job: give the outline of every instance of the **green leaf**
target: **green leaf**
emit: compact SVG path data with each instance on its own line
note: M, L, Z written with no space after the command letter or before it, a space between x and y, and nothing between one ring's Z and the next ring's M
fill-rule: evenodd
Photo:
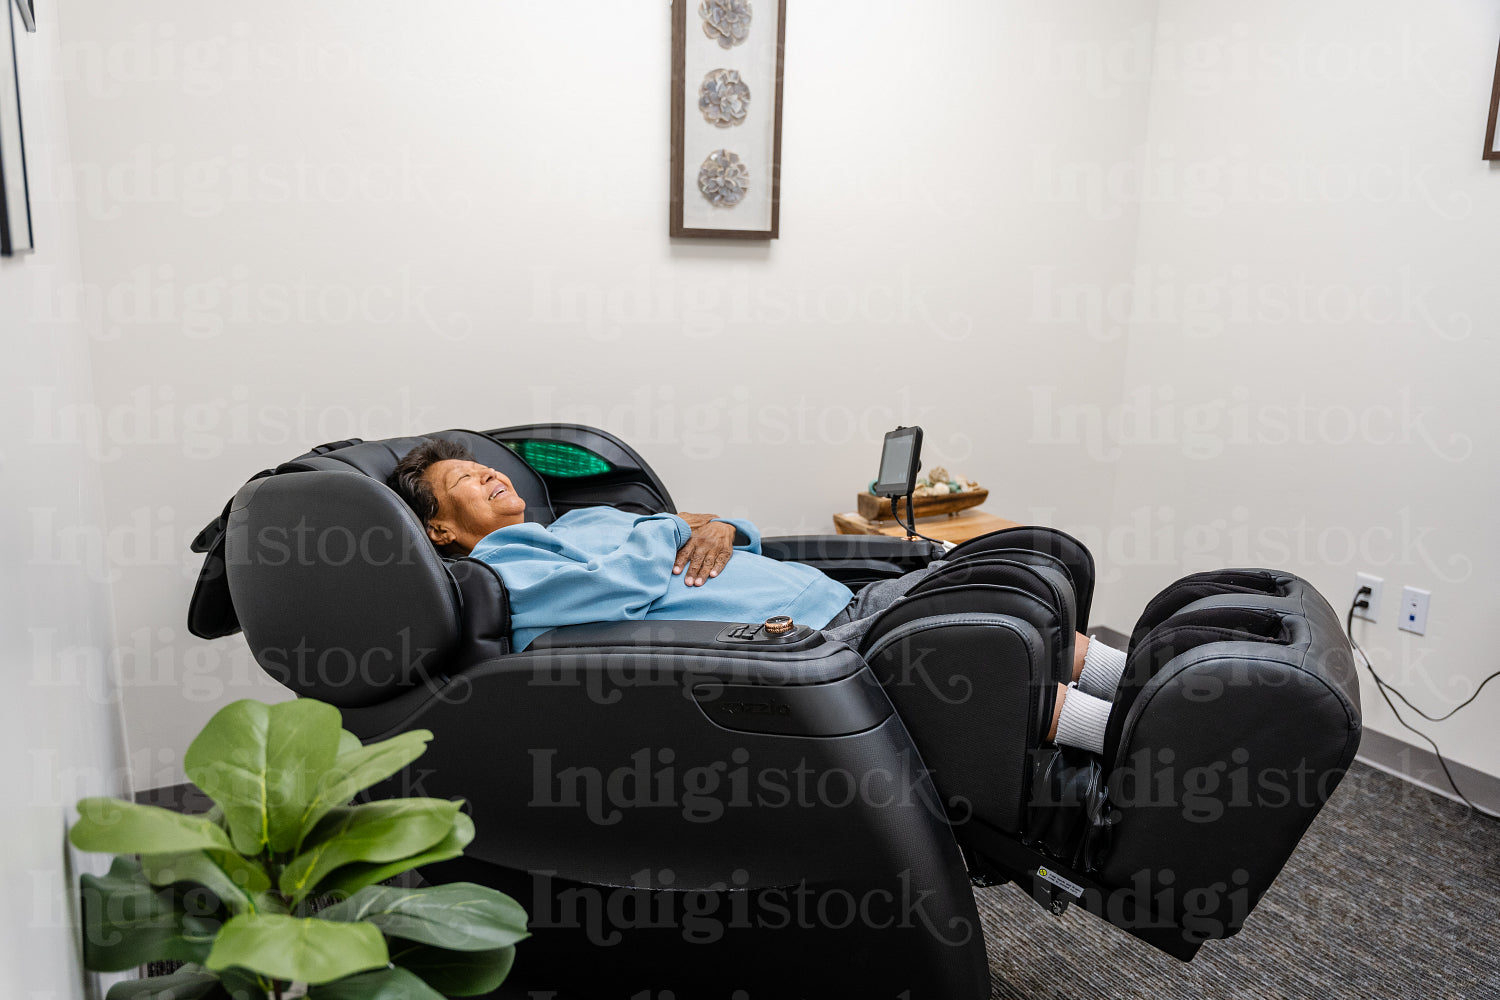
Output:
M420 853L386 864L348 864L337 869L320 885L320 891L328 894L350 896L362 888L381 882L412 869L462 856L464 847L474 839L475 831L472 820L460 811L455 818L453 829L438 843Z
M190 967L183 967L172 974L118 983L109 989L106 1000L217 1000L227 995L219 979L215 974L199 970L194 972Z
M423 754L432 735L428 730L414 730L365 747L356 742L352 749L342 749L330 770L324 774L302 814L296 846L298 850L320 820L333 808L347 803L359 792L397 773Z
M350 731L341 729L339 738L338 749L338 756L343 756L347 754L358 750L362 747L362 743L358 737Z
M266 1000L266 993L250 975L232 970L222 978L196 965L187 965L169 975L127 981L115 984L110 989L105 1000Z
M461 952L420 944L403 949L400 942L390 942L397 967L408 969L420 976L429 986L446 996L473 996L491 993L504 982L514 963L516 950L513 946L488 951Z
M119 971L157 960L200 961L206 956L220 927L218 899L205 892L182 894L152 888L135 860L117 857L105 876L85 875L81 876L85 965L93 971Z
M84 798L77 803L81 818L69 830L69 840L78 850L119 854L178 852L205 848L231 850L229 838L222 829L203 817L184 815L163 808L126 802L117 798Z
M424 851L441 841L451 833L462 802L425 798L387 800L331 810L307 839L311 845L288 863L279 880L280 891L298 902L319 888L319 883L331 872L343 865L358 862L393 862Z
M225 1000L265 1000L272 987L270 980L240 968L228 968L217 973L225 990Z
M264 1000L272 987L269 981L246 970L237 968L232 968L218 972L220 979L227 993L227 1000Z
M222 807L236 851L254 857L268 848L275 852L290 852L299 841L301 815L323 775L335 762L341 737L340 712L332 706L308 698L271 705L247 699L234 702L219 711L192 742L184 758L185 771L198 787Z
M198 851L142 855L142 870L153 885L161 886L187 882L205 886L213 892L236 913L256 909L255 896L270 889L270 880L263 870L231 851Z
M427 888L410 889L373 885L363 889L347 900L319 912L322 919L346 921L367 921L376 925L387 937L396 937L458 951L486 951L513 945L528 936L526 911L510 897L496 890L470 883L456 883Z
M311 988L307 995L307 1000L443 1000L442 994L436 992L410 971L398 968L390 968L361 974Z
M388 965L389 958L384 940L377 927L367 923L343 923L273 914L241 914L230 919L220 931L204 964L213 971L237 967L277 979L316 983L328 982L359 972Z

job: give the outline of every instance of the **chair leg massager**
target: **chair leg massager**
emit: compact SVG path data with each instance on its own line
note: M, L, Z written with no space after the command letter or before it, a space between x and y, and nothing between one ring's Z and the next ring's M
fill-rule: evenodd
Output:
M1284 572L1240 568L1187 576L1151 600L1135 628L1100 755L1045 743L1057 683L1070 680L1075 631L1086 631L1095 578L1091 555L1076 539L1046 528L1014 528L951 549L877 535L765 539L766 555L813 564L851 587L948 560L876 620L857 650L802 625L776 635L757 622L640 621L559 627L512 653L505 586L489 565L440 557L386 479L418 438L328 444L250 480L193 544L207 556L189 614L192 632L210 638L242 630L258 663L292 691L340 706L346 727L368 741L418 727L436 734L426 755L382 793L464 798L478 831L465 856L440 873L507 890L529 911L533 936L522 945L505 996L734 997L984 998L990 996L989 970L972 887L1013 882L1055 913L1075 905L1186 961L1207 941L1237 933L1351 763L1362 728L1354 663L1336 615L1309 583ZM635 451L608 433L576 425L441 432L511 479L535 522L598 503L644 513L675 510L668 490Z

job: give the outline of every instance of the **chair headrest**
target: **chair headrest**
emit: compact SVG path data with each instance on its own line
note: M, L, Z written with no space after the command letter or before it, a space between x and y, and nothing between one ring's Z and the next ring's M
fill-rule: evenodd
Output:
M297 479L311 472L359 473L364 481L373 480L380 485L374 492L387 494L385 499L399 507L405 507L388 482L401 458L427 438L441 438L465 444L476 459L505 474L526 503L525 520L546 525L556 517L545 481L524 459L488 436L465 430L448 430L426 435L370 441L351 440L322 445L305 454L255 475L247 486L265 479ZM202 638L216 638L240 632L241 624L225 573L225 532L236 500L232 500L219 517L204 528L193 542L192 549L207 555L189 604L188 626L191 633Z
M555 518L545 482L525 461L509 449L482 435L467 430L447 430L415 437L404 437L354 443L316 455L300 457L277 468L276 472L317 471L345 471L352 469L387 484L397 465L406 454L429 438L440 438L465 445L478 461L506 475L511 481L518 495L526 501L526 521L549 525Z
M437 678L462 640L462 608L458 587L411 511L392 490L345 467L338 471L313 470L258 479L241 488L231 504L225 540L226 578L241 627L257 661L275 678L299 693L345 707L357 707L390 697L394 691Z

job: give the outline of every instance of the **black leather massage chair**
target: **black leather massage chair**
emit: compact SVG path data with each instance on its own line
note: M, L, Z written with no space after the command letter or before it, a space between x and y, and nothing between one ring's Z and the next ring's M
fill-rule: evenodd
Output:
M464 798L478 828L465 856L433 873L507 890L530 912L532 931L500 996L568 997L879 998L974 1000L990 996L989 970L972 887L1012 882L1057 914L1074 904L1185 961L1206 941L1236 934L1350 764L1362 729L1354 665L1337 617L1309 584L1290 574L1248 568L1191 575L1156 596L1136 624L1102 755L1056 748L1044 742L1057 682L1070 679L1075 630L1086 630L1095 577L1091 555L1072 537L1040 527L1000 531L953 548L875 535L766 539L766 555L813 564L853 587L945 559L948 563L881 616L857 650L800 624L778 634L759 622L618 622L556 628L519 653L510 651L506 588L488 565L439 557L386 479L418 438L328 444L249 481L193 545L207 555L189 615L192 632L210 638L242 631L260 665L295 692L339 705L347 727L368 741L418 727L435 732L427 754L382 793ZM463 440L479 460L507 474L539 523L579 507L609 503L636 512L674 511L669 492L635 451L608 433L577 425L547 425L431 435Z

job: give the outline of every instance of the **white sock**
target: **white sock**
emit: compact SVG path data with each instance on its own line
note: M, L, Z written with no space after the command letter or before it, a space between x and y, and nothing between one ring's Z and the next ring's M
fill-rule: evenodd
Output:
M1110 701L1093 696L1079 689L1077 685L1072 685L1068 688L1058 723L1055 743L1066 745L1102 754L1108 720L1113 706Z
M1090 639L1085 654L1084 665L1077 682L1079 688L1091 695L1112 701L1127 662L1127 654L1106 645L1095 639Z

